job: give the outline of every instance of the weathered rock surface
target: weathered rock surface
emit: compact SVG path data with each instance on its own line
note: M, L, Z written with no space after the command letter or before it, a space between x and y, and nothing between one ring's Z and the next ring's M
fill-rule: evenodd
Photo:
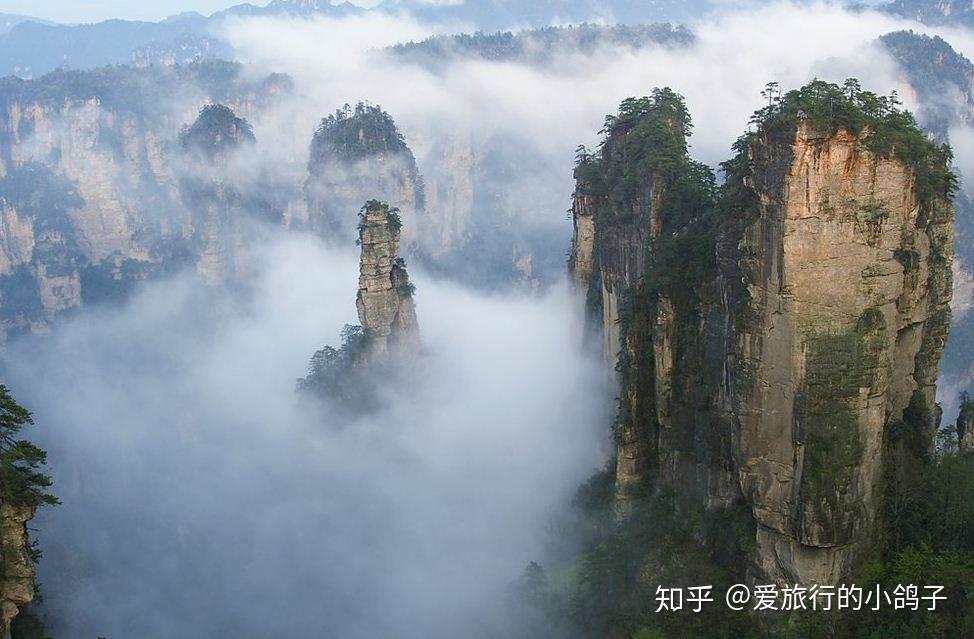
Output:
M244 200L247 187L234 172L233 161L238 151L245 147L254 145L256 141L249 123L235 115L232 109L223 105L208 105L202 109L196 121L180 136L185 165L180 172L180 192L189 212L189 217L198 246L197 269L210 284L224 283L243 274L246 260L245 253L244 228L248 212Z
M365 330L367 342L366 358L370 361L385 358L399 359L416 355L419 347L419 333L412 288L404 261L399 254L402 223L394 209L376 201L370 201L362 210L360 217L359 234L361 250L359 288L356 303L360 323Z
M779 581L834 583L849 574L873 538L883 475L883 444L887 425L901 417L916 390L933 406L937 368L949 330L953 213L949 201L938 200L926 211L916 197L913 171L895 158L877 157L862 148L861 138L843 131L826 136L803 124L793 139L765 139L750 148L754 162L771 169L754 173L753 188L759 199L760 216L745 225L732 254L738 268L725 268L726 279L741 273L746 290L739 309L728 309L743 328L734 334L731 360L740 370L731 383L731 408L741 425L735 452L742 491L752 505L758 524L757 564L760 574Z
M716 216L687 196L686 177L694 174L676 118L667 119L658 101L632 104L613 121L598 158L583 160L576 171L575 232L570 266L607 363L619 370L620 406L616 427L615 510L624 521L638 495L660 484L673 486L685 508L718 508L745 501L756 523L751 578L782 583L833 584L850 575L875 540L882 493L884 447L888 430L912 403L934 407L937 372L950 324L953 209L947 196L920 192L918 169L890 153L870 151L868 130L823 132L796 116L795 125L751 136L728 175L730 184ZM931 412L927 436L931 442L937 416ZM640 139L656 139L656 146L641 146ZM625 139L638 128L634 147Z
M59 314L82 305L120 297L136 283L158 273L172 272L199 259L195 235L213 236L221 231L210 224L209 231L195 228L211 217L189 215L181 190L187 165L179 141L180 128L193 122L200 105L211 101L216 92L239 113L255 113L288 88L288 78L278 75L253 84L238 77L239 67L229 63L217 63L174 69L118 69L83 72L66 82L60 73L29 82L6 79L0 117L0 340L9 332L44 331ZM203 270L217 272L223 268L211 242L209 253L198 261Z
M0 582L0 636L9 639L11 622L19 613L22 608L34 601L35 591L35 570L29 552L29 541L27 531L27 522L33 518L36 509L28 507L16 507L9 504L0 504Z

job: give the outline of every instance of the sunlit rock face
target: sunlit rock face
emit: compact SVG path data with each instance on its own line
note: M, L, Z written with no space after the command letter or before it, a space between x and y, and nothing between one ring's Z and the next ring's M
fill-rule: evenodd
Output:
M379 107L360 103L354 107L348 106L323 119L312 140L305 189L308 211L308 225L328 240L339 244L351 241L355 236L355 224L362 202L375 199L388 203L399 210L408 231L407 242L414 241L418 220L425 210L424 186L413 155L391 116Z
M686 155L683 102L658 94L652 102L624 104L597 155L580 157L574 206L575 234L570 266L605 361L619 371L619 412L616 422L615 517L625 521L641 496L668 485L678 492L684 508L721 508L744 501L753 515L755 548L750 557L752 579L784 583L833 584L850 575L876 540L888 435L908 407L925 407L923 437L931 443L939 415L935 406L937 373L950 325L954 217L945 154L918 134L910 138L925 158L913 162L884 147L868 125L856 131L814 123L800 110L774 112L759 131L740 140L737 157L727 163L727 186L719 197L707 195L707 181ZM812 101L827 88L811 86L803 96ZM876 127L901 126L876 116Z
M752 144L748 152L756 168L745 178L759 200L759 215L740 226L725 257L723 276L730 287L741 281L740 302L731 314L740 320L730 344L737 377L729 382L730 406L739 419L739 439L735 451L742 490L751 503L758 523L757 570L769 578L833 584L851 572L873 538L883 480L883 442L890 423L899 420L917 391L934 407L937 372L950 324L953 208L946 198L919 201L914 169L894 157L882 157L864 150L863 138L842 130L829 135L803 124L792 137L769 136Z

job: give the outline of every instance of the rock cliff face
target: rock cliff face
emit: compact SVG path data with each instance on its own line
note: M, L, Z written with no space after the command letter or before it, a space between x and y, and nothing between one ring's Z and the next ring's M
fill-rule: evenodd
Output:
M400 359L417 355L419 344L419 333L413 297L413 287L409 280L404 260L399 255L402 222L394 209L376 201L370 201L360 213L359 236L361 251L359 288L356 303L360 323L364 329L368 345L365 357L369 360L391 357Z
M908 407L934 406L937 369L950 325L953 216L948 154L922 137L911 120L888 103L871 112L874 96L853 88L814 83L777 100L758 116L759 130L738 142L738 156L726 164L727 182L716 202L700 167L686 158L685 133L688 120L679 97L659 91L651 100L624 103L620 116L609 119L606 140L597 156L583 156L576 171L575 238L570 265L606 357L620 372L620 408L616 428L615 513L624 522L642 496L668 485L677 491L684 508L720 508L744 501L754 521L750 578L784 583L833 584L851 574L875 538L883 491L884 455L890 430ZM925 408L926 439L931 442L939 414ZM835 112L818 108L824 99L843 106Z
M34 601L36 573L29 553L30 543L27 532L27 522L33 518L36 509L31 507L2 504L0 508L0 582L0 635L5 639L10 639L10 623L19 613L22 608Z
M328 239L340 243L354 238L356 214L364 200L377 199L388 203L399 210L408 229L407 242L414 241L417 226L425 208L424 187L414 157L391 117L379 107L360 103L354 107L348 106L323 119L312 141L308 168L309 174L305 187L310 227Z
M736 454L741 488L753 507L758 524L757 561L760 573L775 579L832 584L851 572L872 538L881 502L884 438L891 423L901 418L916 391L933 407L937 370L950 325L951 272L953 211L948 200L940 196L923 202L916 190L916 170L895 157L883 157L863 149L866 133L826 132L803 122L795 133L756 140L747 149L754 167L742 178L758 199L758 215L734 230L724 246L737 244L721 256L724 282L743 282L739 306L728 309L740 328L732 333L730 360L739 370L726 386L729 410L737 417L740 430Z
M253 113L288 89L288 78L276 75L254 84L239 78L240 66L228 63L209 63L173 69L107 69L88 72L58 72L32 82L4 78L0 114L0 213L4 230L0 245L0 306L3 315L0 336L10 332L44 330L60 313L87 303L119 298L138 281L194 263L194 222L184 206L181 180L185 158L178 139L181 127L192 122L200 105L220 99L242 113Z
M402 223L396 210L376 200L370 200L359 212L359 241L361 248L359 285L356 303L360 325L344 327L341 348L326 347L315 353L311 360L307 377L297 381L299 390L330 401L335 408L357 415L381 406L384 394L380 387L387 382L401 387L411 379L404 373L413 369L420 351L420 339L414 300L414 288L409 280L404 259L399 254Z
M582 152L575 172L576 186L573 209L575 230L570 265L577 288L585 295L588 335L602 354L608 370L618 370L621 389L619 414L616 426L615 508L618 517L627 518L631 512L633 499L661 472L675 481L687 437L691 443L703 386L691 369L698 366L703 374L700 345L705 343L700 327L702 289L713 288L713 274L696 273L699 249L685 245L683 238L710 237L707 220L712 217L714 181L711 171L687 158L686 139L690 124L682 98L668 90L657 90L651 98L625 101L618 116L608 118L606 139L597 155ZM684 423L690 432L676 435L675 423Z
M187 207L198 250L197 268L210 284L221 283L241 274L244 260L245 186L239 184L231 163L241 147L254 145L256 141L249 123L235 115L231 108L221 105L209 105L202 109L195 123L183 133L180 141L185 161L180 178L180 192Z

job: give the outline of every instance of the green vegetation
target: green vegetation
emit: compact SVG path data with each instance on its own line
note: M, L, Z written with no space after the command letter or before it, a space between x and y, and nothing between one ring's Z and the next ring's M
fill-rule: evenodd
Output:
M631 233L648 236L651 215L658 215L661 231L654 241L650 265L641 276L648 293L663 291L680 297L695 285L711 281L716 274L714 259L716 182L711 168L688 157L687 139L693 128L683 97L668 88L654 89L650 97L626 99L620 106L618 114L606 116L601 147L593 154L580 146L576 160L575 175L581 191L599 199L597 226L604 228L632 225Z
M83 206L84 202L74 183L65 176L56 174L48 166L38 163L29 162L11 168L7 174L0 179L0 197L17 211L19 215L32 218L36 238L48 234L57 234L74 241L74 228L67 211Z
M687 139L693 127L682 97L668 89L656 89L649 97L624 100L617 115L606 117L603 143L595 153L579 148L575 173L580 191L597 200L596 228L612 251L626 255L627 265L642 264L620 311L621 349L618 368L621 388L615 435L635 440L645 460L640 483L627 488L632 511L623 521L613 522L614 468L598 473L581 488L575 501L590 522L590 539L573 572L575 589L571 597L570 618L584 637L758 637L757 624L747 615L716 605L699 614L654 613L656 587L713 584L716 592L744 574L747 553L754 543L754 524L747 504L705 511L687 494L680 498L657 478L661 446L685 458L712 458L716 464L727 447L730 429L712 413L712 365L701 330L704 308L716 298L717 188L712 170L688 157ZM659 379L655 361L656 319L664 300L670 313L668 335L673 353L673 370ZM667 406L670 428L663 430L658 421L656 398L661 389L671 396ZM633 262L632 251L644 253Z
M748 505L740 504L708 511L680 506L677 494L666 487L646 497L641 506L626 522L606 524L612 500L605 472L596 474L578 493L576 502L584 516L580 523L589 537L584 551L568 566L551 571L549 578L537 564L529 565L521 581L522 603L531 603L546 616L548 633L528 635L542 637L571 637L599 639L606 637L662 637L668 639L744 639L764 637L756 620L745 611L733 612L720 602L703 607L701 613L656 611L657 587L689 587L712 584L715 601L723 590L737 581L745 570L746 558L754 543L754 525ZM526 581L535 587L524 588Z
M79 270L82 300L85 306L100 304L120 304L129 299L139 284L157 273L158 267L155 263L121 257L120 253L116 254L95 265L88 265Z
M368 343L368 339L364 328L360 326L345 325L341 334L342 344L338 349L328 346L314 354L311 360L307 377L298 381L298 391L307 391L344 402L352 402L359 398L361 376L351 374L352 370L360 364Z
M884 609L877 613L844 615L836 621L835 636L883 639L910 639L917 637L935 639L974 636L974 538L969 534L974 527L974 457L959 453L956 427L945 428L939 433L937 448L931 449L931 439L937 420L938 409L928 404L922 393L916 392L902 418L889 428L886 446L886 470L882 537L875 557L862 568L855 582L867 585L879 583L891 588L903 584L944 586L943 594L949 598L934 611L922 611Z
M309 165L313 170L325 163L335 161L344 163L358 161L377 154L411 154L392 117L378 106L360 102L353 107L347 104L341 109L323 119L316 131L311 146L311 154Z
M368 201L361 209L359 213L359 220L358 229L360 233L366 226L367 215L370 213L387 213L388 225L392 233L397 234L401 232L402 226L402 222L399 209L395 207L391 207L384 203L374 199Z
M880 42L906 74L910 85L918 94L918 102L923 105L918 112L918 117L926 129L934 133L938 140L946 140L950 124L963 115L951 101L943 98L952 94L964 94L969 92L974 78L974 64L964 56L956 52L948 43L938 36L929 36L911 31L895 31L879 38Z
M401 299L411 299L415 296L416 290L415 285L409 282L405 259L401 257L397 257L394 261L391 276L395 288Z
M87 70L56 70L35 80L24 80L13 77L0 78L0 104L6 109L12 104L38 103L58 107L68 100L98 100L103 107L109 110L151 120L166 115L158 106L169 103L174 96L197 92L215 102L227 103L249 94L261 94L266 83L284 84L290 80L277 74L261 80L251 80L242 73L243 64L218 60L205 60L185 65L138 68L127 66L108 66Z
M919 128L910 112L899 109L900 103L896 96L880 96L862 89L857 80L849 79L843 86L816 80L801 88L781 94L776 83L769 84L765 94L769 104L753 114L751 122L758 130L741 138L734 147L739 156L746 155L748 148L758 140L782 136L790 141L800 123L804 122L820 135L827 136L843 131L864 138L864 149L881 157L898 159L914 172L916 197L921 206L928 214L935 199L949 199L957 189L957 179L950 167L953 156L949 145L932 143ZM729 163L731 169L740 168Z
M703 347L698 335L701 301L709 296L717 275L715 257L716 227L715 204L717 190L712 170L688 157L687 138L693 128L683 97L664 87L643 98L629 98L622 103L617 114L606 117L602 143L596 153L579 148L575 173L579 190L597 200L596 226L607 247L627 257L628 269L641 268L621 302L620 317L621 349L617 364L622 389L616 435L637 438L648 462L644 471L651 477L655 472L655 459L660 435L655 403L657 383L653 347L659 303L664 297L674 310L674 368L666 383L672 383L674 419L699 424L708 410ZM693 448L692 434L683 433L675 446Z
M549 61L559 52L591 54L603 46L637 49L655 45L687 45L693 42L694 36L686 27L667 24L632 25L609 25L581 24L576 26L550 27L514 33L509 32L464 34L445 36L433 36L422 41L395 45L390 51L398 58L431 67L437 67L458 58L470 58L494 61L517 61L537 64Z
M856 505L845 500L862 456L857 409L860 388L872 388L881 365L879 357L889 341L884 318L878 309L869 309L860 317L854 330L836 334L819 334L810 336L805 340L806 358L805 386L797 397L795 411L806 450L801 483L801 494L806 515L811 515L829 538L844 538L850 535L859 513Z
M84 201L71 181L65 177L55 174L49 167L36 163L26 163L12 168L0 180L0 199L18 212L18 216L32 220L34 243L31 263L18 265L12 273L0 277L0 319L17 324L42 319L44 310L35 276L35 269L42 263L48 276L71 276L75 271L75 256L79 254L74 227L69 212L84 205Z
M26 265L19 265L11 274L0 276L0 318L7 322L18 323L43 319L44 309L37 281L30 267Z
M230 107L220 104L212 104L202 107L196 120L191 126L184 127L180 134L180 143L183 151L196 151L208 157L234 149L244 144L256 142L251 125L244 119L237 117Z
M311 226L331 237L345 238L351 227L349 218L366 198L381 198L388 201L403 195L402 187L412 191L414 208L422 211L425 207L425 188L414 157L391 116L379 107L360 102L354 108L348 105L322 120L312 140L308 167L309 177L304 186L311 210Z
M712 364L727 353L709 351L708 311L715 308L741 309L733 319L738 331L753 321L746 284L766 262L746 229L761 213L758 192L775 193L791 164L791 148L800 125L824 139L841 131L860 137L860 152L897 160L913 171L923 221L935 221L956 188L949 148L929 141L895 99L864 92L854 80L840 86L817 81L783 95L772 84L764 94L768 104L751 120L756 130L737 141L735 157L723 165L728 180L718 189L710 171L688 158L686 140L692 126L681 97L664 88L647 98L625 100L617 114L607 118L602 145L594 152L579 148L575 172L579 191L596 202L596 233L614 271L640 269L621 310L620 396L616 432L638 463L639 484L627 487L627 518L614 518L615 483L612 467L596 475L580 489L576 502L588 524L585 550L571 569L562 610L584 637L770 637L790 639L829 637L947 637L946 627L967 628L970 605L963 600L945 623L923 614L904 622L899 612L887 616L795 615L770 626L753 617L718 606L699 615L654 613L655 585L725 584L744 581L757 527L747 503L705 511L688 486L677 495L658 476L663 461L669 477L674 465L700 463L714 470L729 468L734 425L712 405L717 383ZM891 336L881 311L865 311L851 330L815 332L805 336L806 385L796 398L796 438L806 450L797 507L825 538L844 538L854 529L862 507L848 496L864 451L856 412L861 395L888 372L882 355ZM905 578L907 567L928 560L924 584L940 580L964 593L974 589L962 534L974 526L965 511L974 511L974 463L944 451L935 459L920 452L933 435L936 411L917 392L899 424L891 426L887 468L892 472L880 552L863 579L870 583ZM822 204L841 210L873 240L888 211L884 201L865 199ZM657 342L664 337L673 354L673 371L660 378L656 369ZM903 250L894 255L909 273L919 270L918 253ZM665 429L660 426L656 403L660 392L667 397ZM658 335L661 308L667 312L666 335ZM748 372L741 361L737 384L745 386ZM968 489L962 467L970 462L972 479ZM951 523L952 511L964 511L959 525ZM955 492L941 503L929 495Z
M0 385L0 501L34 508L43 504L53 505L58 503L57 499L46 490L51 486L51 479L40 470L46 463L46 453L29 441L19 438L20 432L25 426L33 425L33 418L29 411L15 402L4 385Z

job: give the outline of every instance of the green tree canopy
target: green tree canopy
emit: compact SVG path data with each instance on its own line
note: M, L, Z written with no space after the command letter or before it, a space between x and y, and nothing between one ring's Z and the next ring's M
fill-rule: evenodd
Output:
M46 452L28 441L19 437L22 428L33 423L32 414L12 398L6 386L0 385L0 497L4 502L34 507L43 504L55 504L59 501L47 491L53 481L40 470L46 463Z

